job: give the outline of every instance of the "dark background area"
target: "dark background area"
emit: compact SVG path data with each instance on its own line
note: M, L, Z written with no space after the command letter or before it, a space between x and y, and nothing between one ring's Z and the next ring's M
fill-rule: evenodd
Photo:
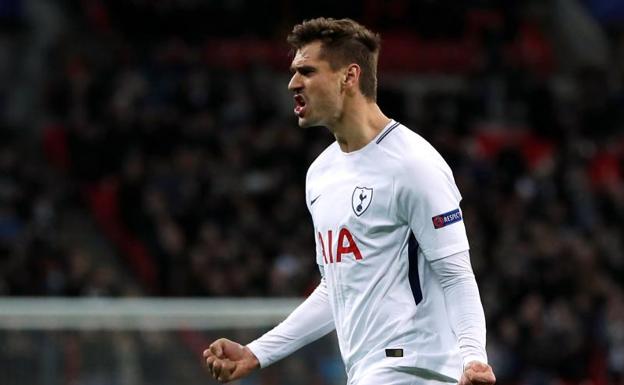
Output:
M284 38L293 25L309 17L352 17L382 34L378 99L383 111L429 140L451 165L464 199L462 206L471 245L472 260L486 311L489 354L500 384L624 384L624 173L624 4L619 1L321 1L309 2L273 1L125 0L39 1L1 0L0 5L0 290L1 296L232 297L306 295L318 283L312 228L304 200L304 179L308 165L333 139L325 129L300 130L292 113L293 101L287 90L291 57Z

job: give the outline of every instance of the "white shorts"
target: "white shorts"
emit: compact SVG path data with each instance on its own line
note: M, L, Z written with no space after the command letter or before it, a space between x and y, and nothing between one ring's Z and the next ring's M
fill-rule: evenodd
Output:
M397 366L378 366L369 369L356 379L348 381L348 385L442 385L457 384L458 380L440 374L429 370L411 367Z

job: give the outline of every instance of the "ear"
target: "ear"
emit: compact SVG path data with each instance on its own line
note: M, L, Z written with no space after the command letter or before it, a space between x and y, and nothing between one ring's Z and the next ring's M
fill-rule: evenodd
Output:
M348 90L350 89L353 90L359 89L359 80L361 73L361 69L358 64L352 63L346 67L343 76L342 83L343 89Z

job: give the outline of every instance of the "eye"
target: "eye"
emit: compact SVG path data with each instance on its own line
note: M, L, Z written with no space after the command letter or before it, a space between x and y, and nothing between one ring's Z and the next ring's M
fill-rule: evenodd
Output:
M299 68L298 71L301 75L305 76L309 76L311 74L315 71L313 68L307 67L301 67L303 68Z

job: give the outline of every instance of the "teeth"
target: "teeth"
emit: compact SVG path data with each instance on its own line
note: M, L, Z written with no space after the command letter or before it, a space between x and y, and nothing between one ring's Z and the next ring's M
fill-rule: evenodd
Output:
M292 97L294 97L295 105L294 112L298 117L302 118L305 113L306 106L306 102L304 97L300 94L296 94Z

